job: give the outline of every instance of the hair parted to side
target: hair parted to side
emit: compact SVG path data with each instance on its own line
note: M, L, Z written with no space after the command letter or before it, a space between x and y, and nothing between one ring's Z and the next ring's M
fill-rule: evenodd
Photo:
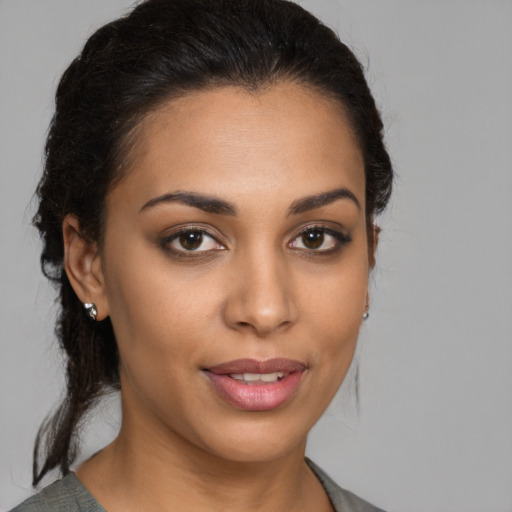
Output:
M361 66L353 54L338 38L334 32L298 5L284 0L145 0L128 14L102 27L91 36L80 54L62 75L56 94L56 111L51 123L46 145L44 173L37 189L39 207L34 219L44 244L41 257L42 270L60 292L60 311L55 332L67 358L67 394L57 411L41 427L34 447L33 485L37 485L46 473L57 467L66 475L78 451L77 430L85 414L104 393L119 388L118 353L110 319L94 323L85 314L63 268L64 255L62 221L67 214L73 214L78 219L82 236L88 241L102 243L104 199L111 185L121 177L141 119L164 102L192 91L232 85L254 91L280 81L293 81L330 97L343 106L358 139L365 162L367 223L371 227L374 217L384 209L390 197L393 174L391 163L383 142L383 126Z

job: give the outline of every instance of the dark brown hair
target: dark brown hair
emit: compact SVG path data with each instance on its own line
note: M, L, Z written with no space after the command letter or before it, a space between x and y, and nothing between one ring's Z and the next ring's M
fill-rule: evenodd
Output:
M118 353L110 319L94 323L87 318L63 268L64 246L61 226L65 215L72 214L78 218L82 235L91 241L101 241L104 203L107 192L118 177L119 163L126 157L134 129L143 116L169 99L192 91L226 85L233 85L253 90L284 80L299 83L331 98L343 106L357 136L365 162L367 223L370 228L376 214L384 209L390 197L393 171L383 140L383 126L361 66L349 48L341 42L334 32L298 5L284 0L146 0L133 9L131 13L102 27L91 36L80 54L62 75L56 94L56 111L51 123L45 150L45 169L37 190L39 207L34 219L44 244L41 261L44 274L54 282L60 293L60 311L55 332L67 358L67 393L60 407L40 428L34 450L33 485L37 484L47 472L58 467L64 475L77 455L77 430L87 411L106 391L119 388Z

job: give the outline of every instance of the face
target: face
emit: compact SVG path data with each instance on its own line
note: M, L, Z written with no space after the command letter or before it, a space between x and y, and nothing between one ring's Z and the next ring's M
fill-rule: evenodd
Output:
M124 178L108 193L104 244L100 255L105 288L105 307L113 323L120 354L124 424L170 445L180 443L196 451L234 461L270 461L304 445L306 435L332 399L350 366L365 306L369 270L365 212L364 160L341 107L295 84L281 84L253 94L232 87L194 93L168 103L146 118L139 128L133 158Z

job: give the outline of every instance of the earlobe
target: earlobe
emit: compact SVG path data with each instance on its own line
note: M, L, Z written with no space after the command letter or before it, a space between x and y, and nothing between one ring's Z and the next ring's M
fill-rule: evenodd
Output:
M82 236L78 219L70 214L64 218L62 226L64 249L64 269L75 292L82 303L95 303L97 310L97 319L101 320L109 316L109 311L103 275L102 263L96 242L89 242Z

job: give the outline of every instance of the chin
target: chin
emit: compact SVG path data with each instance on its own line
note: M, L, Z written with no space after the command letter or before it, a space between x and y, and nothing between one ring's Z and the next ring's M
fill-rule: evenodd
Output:
M315 422L297 422L297 417L271 417L276 415L270 412L249 413L249 419L239 422L234 421L226 428L214 427L212 421L212 428L201 434L201 441L198 445L215 456L228 461L239 463L267 463L281 459L297 449L304 451L308 432Z

